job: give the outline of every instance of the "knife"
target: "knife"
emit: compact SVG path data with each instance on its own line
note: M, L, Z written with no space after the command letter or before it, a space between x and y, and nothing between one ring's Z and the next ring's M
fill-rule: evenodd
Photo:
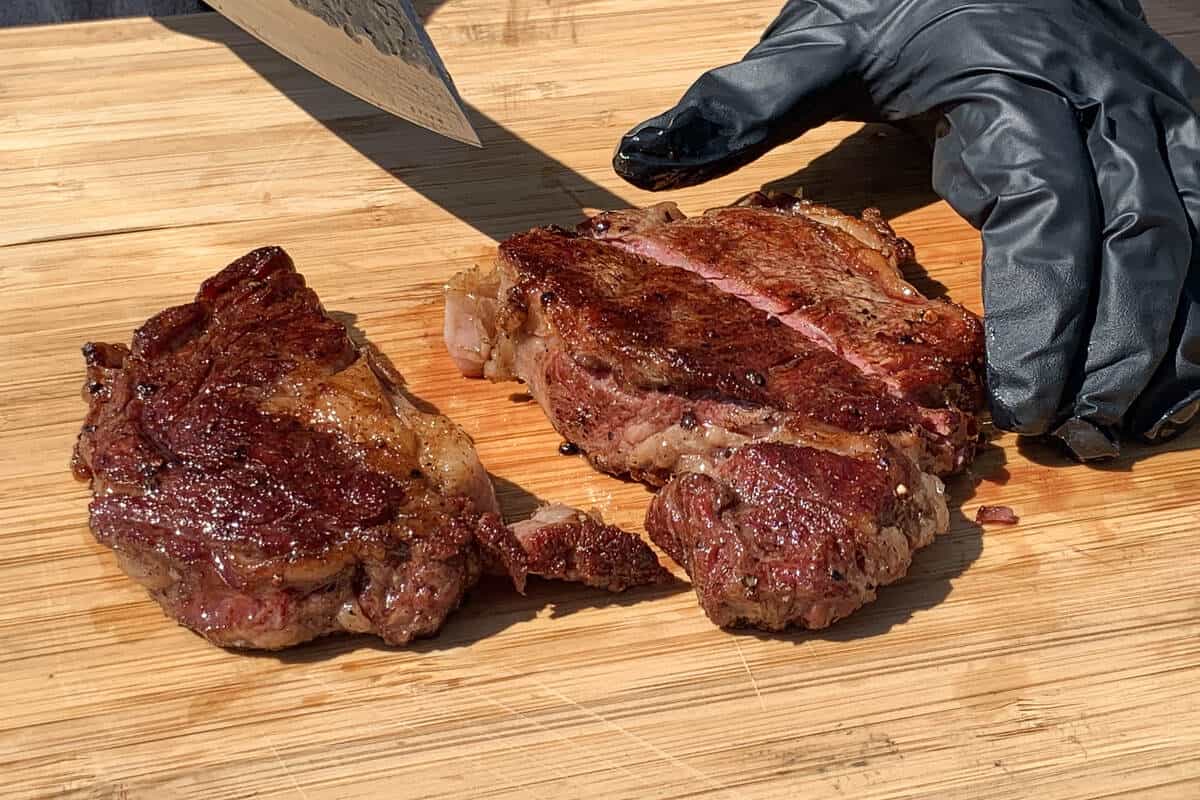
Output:
M458 92L409 0L205 0L218 12L275 50L325 80L383 110L452 139L479 147L481 143L466 116Z

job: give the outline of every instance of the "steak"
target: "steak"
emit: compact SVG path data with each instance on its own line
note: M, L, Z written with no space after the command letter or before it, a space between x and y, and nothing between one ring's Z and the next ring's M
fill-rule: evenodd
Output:
M525 381L559 432L582 449L597 468L660 485L678 470L715 458L733 444L765 439L813 444L882 432L935 474L953 474L973 456L976 434L975 414L956 407L929 407L893 393L884 383L782 321L690 271L663 264L606 241L551 229L539 229L515 236L501 244L495 272L472 271L455 277L448 289L446 339L463 374Z
M448 284L445 335L450 353L464 375L525 382L557 431L601 470L663 487L646 520L652 538L689 571L706 612L720 625L750 624L774 630L790 624L821 628L873 598L876 587L903 576L913 551L947 528L948 513L938 477L960 471L974 456L981 399L982 335L979 320L953 302L926 299L903 279L900 268L913 249L870 209L860 219L786 196L756 195L690 220L672 204L601 213L571 231L547 227L516 235L501 244L495 269L462 272ZM735 573L763 583L753 597L729 583ZM847 553L865 554L850 570Z
M561 505L547 505L537 510L531 518L511 526L512 537L498 537L507 541L515 540L519 545L514 563L505 564L505 572L515 575L532 574L542 577L579 582L617 592L632 586L668 582L671 574L662 567L652 549L637 537L604 523L598 517Z
M659 262L695 272L726 292L741 297L882 382L895 395L931 407L957 406L974 413L982 407L982 327L974 315L954 303L926 299L904 280L900 267L914 258L910 242L900 239L872 208L860 220L791 196L754 193L733 206L711 210L697 219L687 219L670 203L643 211L599 215L581 226L582 231ZM766 208L780 213L761 213Z
M376 634L392 645L435 633L486 568L509 574L520 589L529 573L620 589L666 575L642 540L583 516L558 512L553 519L536 518L513 531L502 524L493 488L468 436L447 418L417 410L393 367L367 343L355 343L345 326L328 315L282 249L255 250L204 282L193 302L164 310L136 331L131 345L88 344L83 350L89 371L83 394L90 405L73 461L77 476L91 481L90 525L97 540L114 551L123 570L144 585L168 615L221 646L278 649L337 631Z
M813 448L758 442L741 448L711 474L687 473L672 481L653 498L645 522L653 540L688 571L703 610L719 626L750 625L775 632L793 624L812 629L823 628L875 599L877 587L896 581L906 573L914 551L926 545L948 526L948 513L938 478L919 472L908 458L883 441L874 449L853 457Z

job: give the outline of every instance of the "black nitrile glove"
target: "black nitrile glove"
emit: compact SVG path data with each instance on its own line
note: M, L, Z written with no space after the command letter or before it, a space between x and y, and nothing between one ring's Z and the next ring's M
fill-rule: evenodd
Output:
M693 184L729 173L773 148L834 117L868 120L937 120L932 169L933 188L982 233L986 348L993 420L998 427L1026 434L1056 433L1083 459L1113 456L1122 431L1155 442L1184 429L1200 403L1200 75L1191 63L1146 24L1137 0L792 0L743 61L705 73L672 110L639 126L622 140L613 163L617 173L639 187L655 190Z

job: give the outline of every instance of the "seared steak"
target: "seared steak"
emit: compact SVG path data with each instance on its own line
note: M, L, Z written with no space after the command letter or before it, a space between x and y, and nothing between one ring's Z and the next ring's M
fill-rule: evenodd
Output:
M768 313L880 381L896 395L930 407L956 406L973 413L981 408L982 328L977 318L957 304L926 299L904 280L899 267L914 256L910 243L898 237L873 209L861 220L790 196L754 193L733 207L714 209L697 218L687 219L673 206L598 216L581 226L582 231L664 264L690 270Z
M948 514L937 475L954 474L973 458L981 398L982 340L980 321L956 304L925 299L903 279L898 267L913 253L875 211L858 219L788 197L759 195L690 220L671 204L598 214L572 232L548 227L519 234L501 244L495 270L463 272L448 285L445 340L464 375L525 381L557 430L602 470L664 486L646 522L653 538L688 570L709 616L721 625L750 624L774 630L792 624L821 628L873 598L875 587L903 576L913 551L947 528ZM762 588L747 594L741 578Z
M460 274L449 286L446 335L452 354L465 374L526 381L561 435L578 445L598 468L659 484L688 464L679 458L694 455L710 460L732 444L762 438L809 443L882 432L935 473L947 474L959 469L974 452L975 417L957 408L930 408L892 393L884 383L774 317L689 271L665 265L607 242L542 228L514 236L501 245L497 272Z
M646 524L652 539L690 574L702 608L720 626L752 625L767 630L781 630L792 624L814 629L825 627L876 598L876 588L903 577L915 550L930 543L949 523L940 480L917 470L910 460L882 441L875 449L853 456L785 444L751 444L741 448L711 474L688 473L669 483L651 502Z
M123 568L146 587L169 615L221 646L278 649L335 631L371 632L396 645L435 632L479 577L484 563L504 565L517 583L544 568L552 576L620 587L661 577L646 564L647 547L635 537L608 528L605 555L629 564L584 556L575 571L544 565L543 546L526 556L521 538L501 524L493 488L466 434L446 418L417 411L404 392L401 379L368 344L356 345L342 324L328 316L282 249L256 250L204 282L194 302L165 310L135 332L132 347L90 343L84 350L89 372L84 394L90 406L75 452L75 473L92 484L91 527L97 539L114 550ZM568 531L553 534L568 555L576 541Z

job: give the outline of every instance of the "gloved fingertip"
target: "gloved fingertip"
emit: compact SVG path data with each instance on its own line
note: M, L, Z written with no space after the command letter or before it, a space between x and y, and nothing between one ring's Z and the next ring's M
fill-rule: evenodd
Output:
M1026 436L1040 436L1046 434L1054 420L1053 416L1054 406L1038 401L1038 398L1026 398L1024 402L1009 403L1005 400L1002 392L992 389L989 394L989 408L993 425L997 429ZM993 373L989 378L989 385L995 387L998 382Z
M1184 400L1162 415L1149 430L1140 433L1140 438L1147 443L1154 444L1166 442L1178 436L1190 427L1200 411L1200 398L1195 396Z
M621 178L635 187L645 190L654 190L662 180L662 171L647 167L644 161L636 155L632 155L621 146L613 156L612 167L615 173Z
M740 164L723 149L724 138L719 136L711 122L689 110L672 114L666 128L652 121L639 127L622 137L613 158L612 167L618 176L640 189L654 191L691 186L730 171Z
M669 188L678 183L681 169L675 162L677 154L670 145L666 130L653 124L636 129L623 136L613 156L612 165L614 172L624 180L640 189L653 191Z
M1091 422L1080 418L1071 418L1052 431L1051 435L1066 445L1071 454L1081 462L1090 462L1110 460L1120 455L1119 443L1108 432Z
M756 157L762 150L746 146L746 142L762 143L752 137L742 136L743 141L737 149L733 145L737 125L729 120L711 119L705 109L695 104L684 104L641 124L621 138L613 158L613 168L617 175L639 188L652 191L695 185L728 174Z
M633 130L623 136L618 148L618 153L631 154L651 154L661 157L667 155L668 149L666 142L666 129L657 125L647 124Z

